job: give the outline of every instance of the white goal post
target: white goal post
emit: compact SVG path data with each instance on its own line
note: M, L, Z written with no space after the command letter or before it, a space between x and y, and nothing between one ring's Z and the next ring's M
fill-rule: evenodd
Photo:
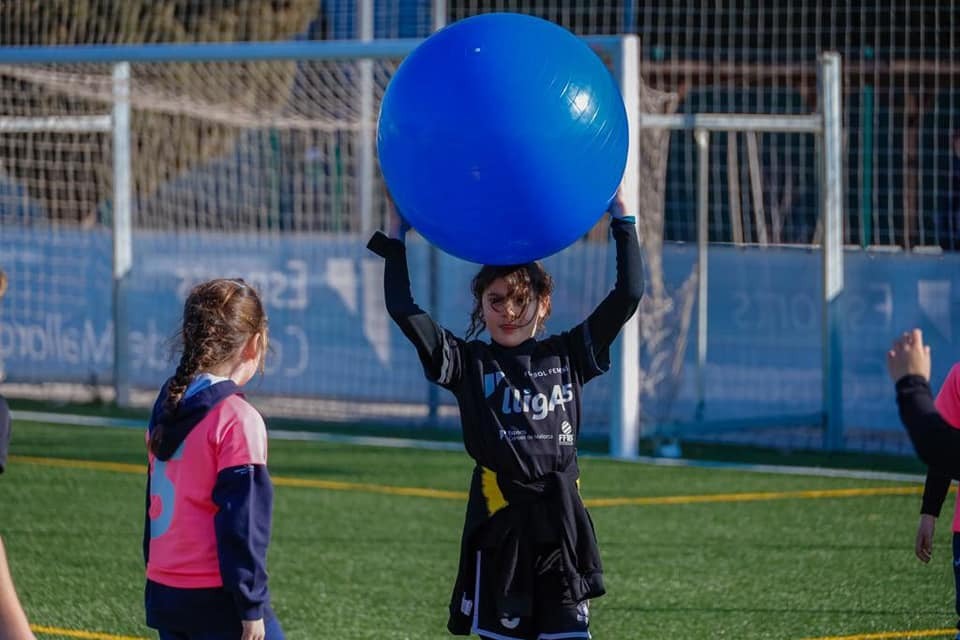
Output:
M586 41L608 59L627 106L630 142L623 192L628 210L639 211L639 133L642 128L692 130L697 134L700 175L699 183L697 373L701 376L707 353L706 311L707 307L706 156L710 131L794 132L815 134L819 142L824 277L823 300L822 420L827 448L839 448L842 438L841 294L843 289L840 61L838 54L826 53L820 59L818 112L804 115L716 114L658 115L641 113L639 97L641 89L639 41L636 35L586 37ZM123 281L133 262L131 206L133 183L130 148L131 64L174 65L181 63L265 63L271 61L368 61L401 59L422 41L415 39L208 44L146 45L93 45L62 47L0 47L0 66L22 68L33 66L98 64L113 66L112 89L100 99L113 105L109 111L94 116L6 117L0 113L0 131L109 131L113 145L113 301L114 345L113 382L120 405L129 400L130 378L126 330L129 320ZM622 333L614 349L613 385L608 416L611 455L623 458L636 457L641 430L640 330L636 316ZM351 193L359 222L354 229L364 236L374 227L375 102L361 98L347 127L362 134L353 160L358 178ZM373 78L369 64L359 66L362 86L387 80ZM435 393L428 402L437 403Z
M640 114L638 126L642 128L694 131L697 153L697 381L697 395L702 406L705 395L705 372L708 348L707 329L709 174L709 144L711 132L756 132L807 133L816 136L819 155L818 170L821 193L820 216L823 273L822 298L822 412L818 417L824 432L824 450L840 450L843 445L843 371L842 352L844 268L843 251L843 152L841 55L825 51L818 60L818 109L816 113L796 115L732 114L680 114L670 115ZM625 436L622 451L635 451L636 438ZM621 432L626 433L633 420L625 420ZM774 419L769 426L778 426Z
M227 63L285 61L366 61L401 59L420 43L421 39L365 40L336 41L130 45L94 45L39 47L0 47L0 65L18 68L48 65L114 65L114 86L113 96L102 96L113 103L113 112L95 116L40 118L6 117L0 113L0 131L102 131L111 133L114 152L114 207L112 219L114 298L113 302L114 340L113 382L119 405L127 404L130 392L126 332L128 310L123 290L124 280L133 259L131 237L130 103L130 64ZM637 210L638 100L639 86L638 65L639 49L637 35L591 36L584 40L608 59L626 102L630 135L630 148L624 181L626 205L631 210ZM624 333L614 358L616 386L610 416L610 440L612 454L629 457L639 433L639 394L636 374L625 371L624 363L635 362L638 341L636 321ZM357 105L360 114L361 148L357 150L356 166L359 179L354 196L359 206L360 234L370 233L374 225L373 206L376 114L369 96ZM373 82L369 63L359 66L362 86Z

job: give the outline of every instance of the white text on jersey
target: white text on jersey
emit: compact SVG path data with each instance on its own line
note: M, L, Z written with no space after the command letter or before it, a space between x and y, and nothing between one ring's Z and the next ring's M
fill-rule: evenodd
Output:
M505 415L513 413L518 414L532 413L531 417L535 420L542 420L558 406L565 410L565 403L573 400L572 383L561 385L553 385L549 396L545 393L534 394L528 389L520 390L507 386L504 390L501 412Z

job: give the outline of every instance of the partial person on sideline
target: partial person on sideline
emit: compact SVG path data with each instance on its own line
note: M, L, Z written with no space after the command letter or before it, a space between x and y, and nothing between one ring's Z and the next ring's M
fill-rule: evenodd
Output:
M2 538L0 536L0 640L35 640L22 606L17 595L11 575ZM0 395L0 475L4 472L7 464L9 443L11 435L11 418L9 408L4 398ZM5 272L0 268L0 301L7 290L7 278Z
M931 368L931 355L929 346L924 345L921 330L916 328L895 340L887 354L887 363L889 375L896 385L896 396L900 416L919 458L929 466L952 478L960 478L960 429L953 428L937 410L929 383Z

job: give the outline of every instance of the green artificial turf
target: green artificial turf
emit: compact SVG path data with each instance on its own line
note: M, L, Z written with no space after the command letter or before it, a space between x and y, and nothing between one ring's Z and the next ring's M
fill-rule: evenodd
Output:
M947 629L955 623L950 547L951 494L937 533L934 560L923 566L912 554L920 500L918 483L758 473L716 468L657 466L592 458L581 460L584 499L695 496L688 501L591 507L605 565L608 594L592 603L592 632L598 639L752 638L770 640ZM446 639L446 610L456 566L465 501L456 497L419 497L387 493L392 486L466 492L472 465L464 453L271 440L269 469L277 484L273 539L268 560L274 605L290 640L341 639ZM137 430L58 426L17 422L8 472L0 477L0 532L7 546L18 591L33 625L76 630L102 636L37 634L39 638L104 637L156 637L143 625L141 540L144 502L143 435ZM913 487L908 495L816 496L788 492ZM290 486L287 479L348 482L342 489ZM84 468L72 463L50 463L50 459L123 463L117 468ZM702 497L732 494L714 502Z

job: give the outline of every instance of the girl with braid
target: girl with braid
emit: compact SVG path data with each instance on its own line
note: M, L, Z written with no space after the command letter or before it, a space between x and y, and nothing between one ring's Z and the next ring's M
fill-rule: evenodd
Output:
M149 469L143 551L146 563L145 609L147 625L158 630L160 640L283 640L284 634L271 608L267 582L266 555L270 535L273 489L267 470L267 438L264 420L239 390L262 368L267 345L267 320L259 295L242 280L216 279L194 286L185 302L181 332L182 355L175 373L162 387L154 407L147 433Z

